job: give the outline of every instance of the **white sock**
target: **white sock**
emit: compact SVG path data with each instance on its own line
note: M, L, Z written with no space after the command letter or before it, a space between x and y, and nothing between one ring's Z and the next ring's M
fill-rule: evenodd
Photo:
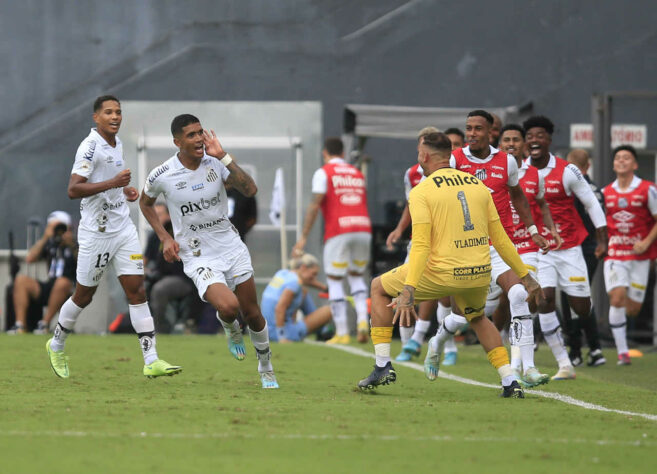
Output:
M399 328L401 343L402 341L402 345L404 345L410 340L413 335L414 331L414 327L413 326L409 327L405 327L401 326Z
M367 300L368 293L366 284L362 276L356 276L348 275L348 281L350 286L351 294L354 300L354 305L357 317L357 323L366 322L368 321Z
M503 386L509 386L513 381L518 380L514 373L510 365L511 364L505 364L497 369L501 379Z
M388 341L388 343L380 343L374 345L375 352L376 366L379 367L384 367L387 363L391 361L390 355L391 349L390 350L391 345Z
M342 280L336 280L328 278L327 282L329 293L329 302L333 319L336 329L336 336L342 336L349 334L347 315L347 304L342 283Z
M266 321L263 330L257 332L249 328L251 340L256 350L257 356L259 362L258 371L262 373L263 372L274 371L271 362L271 353L269 343L268 327Z
M520 347L516 345L512 344L511 346L510 344L511 362L511 367L516 370L521 370L522 366L522 362L520 350Z
M431 322L418 319L416 322L413 334L411 338L416 342L421 345L424 343L425 336L430 326Z
M129 305L129 312L132 325L139 338L140 346L142 351L145 364L149 365L158 359L156 348L156 342L154 328L154 323L147 303L143 303L136 305Z
M228 335L228 334L241 331L240 325L238 320L236 319L231 322L230 323L223 320L220 316L219 312L217 310L216 315L216 316L223 328L225 333Z
M443 321L451 312L451 306L444 306L442 303L438 302L437 310L436 311L436 315L439 328ZM453 337L446 340L444 346L444 353L453 352L458 352L456 344Z
M439 328L437 334L431 340L432 346L432 350L437 351L442 350L446 341L453 337L456 332L463 327L464 327L467 322L466 318L455 314L452 312L446 316Z
M539 318L541 329L545 339L552 351L554 356L558 363L559 368L568 367L572 365L569 358L561 336L560 324L556 315L556 312L553 311L549 313L539 313Z
M65 341L68 336L73 330L77 318L83 309L75 304L70 297L61 307L56 328L50 346L52 350L58 352L64 350Z
M534 361L534 348L533 321L530 314L525 316L512 318L511 324L509 330L509 339L511 346L512 359L511 364L513 368L520 368L521 365L525 371L535 366ZM520 361L515 361L517 357Z
M616 307L610 306L609 311L609 322L615 342L618 354L627 353L629 350L627 342L626 331L627 318L626 317L626 307Z

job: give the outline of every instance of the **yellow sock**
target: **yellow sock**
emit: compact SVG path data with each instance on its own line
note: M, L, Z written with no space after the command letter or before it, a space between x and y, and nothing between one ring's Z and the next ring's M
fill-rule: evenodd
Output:
M371 327L371 337L374 347L376 363L377 367L384 367L390 362L391 338L392 340L393 327Z
M382 343L390 343L392 339L393 327L371 327L371 330L370 330L372 342L374 345Z
M500 346L493 349L489 352L487 354L488 359L491 364L495 369L499 369L501 367L509 364L509 359L508 354L505 348Z

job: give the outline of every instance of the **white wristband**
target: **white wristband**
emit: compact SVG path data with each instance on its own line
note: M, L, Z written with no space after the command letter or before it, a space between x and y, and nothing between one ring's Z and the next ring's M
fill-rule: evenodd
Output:
M229 164L233 162L233 159L230 154L227 153L220 161L224 166L228 167Z
M531 236L532 236L539 233L538 232L536 225L531 225L531 226L527 228L527 229Z

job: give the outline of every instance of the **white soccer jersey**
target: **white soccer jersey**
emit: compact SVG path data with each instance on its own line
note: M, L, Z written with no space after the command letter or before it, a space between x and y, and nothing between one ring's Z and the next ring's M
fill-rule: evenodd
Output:
M78 149L71 174L75 174L87 178L87 182L94 183L105 181L112 178L125 168L122 144L120 139L116 136L116 146L112 147L93 127L88 137L83 140ZM122 188L114 188L82 199L80 206L81 219L80 224L80 229L108 234L118 232L131 223L124 193Z
M204 155L198 168L194 170L184 167L176 154L164 163L150 172L144 188L145 193L154 199L160 194L164 194L170 214L175 239L180 245L180 256L184 263L195 257L232 253L241 242L239 235L228 219L228 201L224 184L230 173L228 169L216 158Z

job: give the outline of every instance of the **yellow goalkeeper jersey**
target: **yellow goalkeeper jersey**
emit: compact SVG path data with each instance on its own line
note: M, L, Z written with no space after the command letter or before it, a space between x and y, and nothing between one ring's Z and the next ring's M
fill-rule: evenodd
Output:
M454 287L482 287L490 282L491 265L489 246L489 237L502 257L520 277L528 273L503 228L488 188L472 175L452 168L440 168L411 190L409 198L409 206L413 227L413 239L409 261L409 270L405 283L415 287L423 275L435 284Z

